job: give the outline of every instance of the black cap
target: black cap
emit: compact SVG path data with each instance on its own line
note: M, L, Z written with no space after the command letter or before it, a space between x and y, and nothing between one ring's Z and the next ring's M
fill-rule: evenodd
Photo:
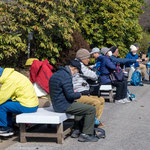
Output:
M118 48L114 46L113 46L110 48L110 52L111 50L113 54L116 50Z
M73 67L75 67L80 71L78 72L82 74L81 67L81 65L79 61L77 60L73 60L71 61L70 61L69 65Z

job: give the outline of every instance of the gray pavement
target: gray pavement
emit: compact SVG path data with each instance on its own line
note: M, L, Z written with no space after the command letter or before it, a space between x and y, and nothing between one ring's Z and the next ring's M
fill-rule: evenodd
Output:
M12 144L12 145L7 148L4 149L9 150L78 150L76 149L85 150L149 150L150 148L150 116L149 118L150 112L150 85L145 85L142 87L132 87L134 86L129 87L130 91L136 94L136 101L127 104L105 103L105 106L104 111L102 117L102 122L104 122L105 126L104 128L106 132L106 138L104 139L100 139L98 142L94 143L81 143L76 140L78 139L73 139L69 137L66 139L63 145L60 145L55 143L49 142L48 142L47 138L46 141L42 140L43 141L35 142L34 140L30 141L27 142L29 143L19 143L16 139ZM1 142L0 145L1 147Z

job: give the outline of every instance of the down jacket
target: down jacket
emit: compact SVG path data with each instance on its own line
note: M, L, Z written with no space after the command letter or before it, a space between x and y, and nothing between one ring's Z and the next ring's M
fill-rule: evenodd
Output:
M68 66L64 67L59 67L59 70L55 73L52 76L49 81L49 83L50 95L53 107L56 112L60 112L62 113L66 111L74 101L75 99L79 99L81 95L79 94L81 93L77 92L75 93L73 89L72 78L70 70Z
M29 79L20 73L11 68L5 68L0 78L0 82L2 85L0 89L0 105L4 103L10 98L13 100L11 101L18 101L22 106L29 107L35 107L39 105L39 102L37 97L33 86Z

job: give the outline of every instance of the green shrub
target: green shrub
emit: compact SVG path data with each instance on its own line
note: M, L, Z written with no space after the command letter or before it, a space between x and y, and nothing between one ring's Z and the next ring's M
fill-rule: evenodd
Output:
M8 3L0 1L0 19L1 23L0 30L0 60L9 58L13 56L19 59L20 53L23 52L26 56L28 52L27 50L28 38L29 33L33 31L33 39L31 48L31 52L34 51L35 57L41 59L45 59L45 58L49 59L51 63L55 64L55 59L59 56L59 52L64 48L71 46L72 34L74 29L78 28L78 24L76 22L74 18L74 14L72 12L72 8L77 4L77 0L54 0L50 1L46 0L19 0L13 1Z
M84 37L89 43L93 47L98 47L100 48L104 46L110 47L111 45L118 46L121 51L121 56L124 57L127 52L130 45L130 44L134 43L142 38L141 34L142 30L142 29L138 22L139 16L142 12L141 8L144 4L143 0L125 0L127 1L119 0L100 0L102 1L96 0L80 0L80 3L76 12L77 13L76 17L81 29L82 33Z
M142 34L142 38L139 43L140 45L140 52L144 53L142 54L147 54L148 50L148 48L150 45L150 44L148 44L150 41L150 33L148 32L143 32Z

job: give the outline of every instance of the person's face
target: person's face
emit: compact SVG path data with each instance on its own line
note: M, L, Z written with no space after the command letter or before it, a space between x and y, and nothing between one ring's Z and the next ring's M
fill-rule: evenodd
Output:
M71 71L73 75L77 74L79 72L77 68L76 67L72 67Z
M137 51L132 51L132 54L135 55L136 55Z
M95 59L99 57L99 53L95 53L92 55Z
M118 47L115 52L112 54L117 57L119 54L119 52Z
M90 58L85 58L87 59L83 59L81 60L84 65L88 65L90 61Z

